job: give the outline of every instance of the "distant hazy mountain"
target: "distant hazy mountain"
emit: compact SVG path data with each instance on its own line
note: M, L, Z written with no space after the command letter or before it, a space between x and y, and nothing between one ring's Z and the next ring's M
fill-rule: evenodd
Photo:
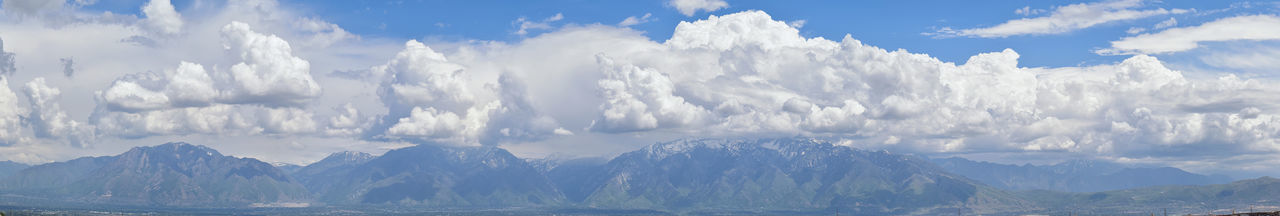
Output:
M632 213L721 214L787 214L916 215L989 214L1104 214L1155 213L1154 209L1170 209L1172 213L1201 213L1205 210L1246 207L1252 205L1278 205L1274 194L1280 194L1280 179L1263 178L1220 185L1192 186L1164 186L1091 193L1026 190L1010 192L978 182L990 181L993 186L1022 188L1051 187L1099 190L1104 187L1138 187L1145 185L1213 181L1175 168L1131 168L1111 163L1076 161L1049 166L1004 165L953 158L930 161L913 156L850 148L815 139L789 138L785 139L687 139L655 144L607 160L598 158L572 159L559 158L523 160L497 147L449 147L422 145L393 150L379 157L357 152L338 152L292 173L292 177L280 168L254 159L225 156L207 147L178 143L136 148L117 156L90 157L29 167L0 180L0 206L35 202L58 205L141 206L146 208L177 207L187 208L268 206L310 202L312 197L332 206L276 213L308 214L357 209L347 213L395 213L399 210L461 211L470 209L535 211L528 214L556 214L566 209L586 214ZM946 170L970 174L970 179Z
M304 167L299 165L286 163L271 163L271 165L279 169L283 172L288 175L291 175Z
M373 159L373 155L361 152L346 151L334 153L319 161L298 169L291 175L306 187L310 191L314 194L323 194L328 192L328 189L341 180L353 169Z
M0 180L30 166L25 164L8 161L0 161Z
M595 164L602 164L607 162L610 158L593 157L576 158L558 154L554 154L550 156L542 158L534 158L526 159L527 163L544 173L562 165L569 165L586 163Z
M83 179L92 172L115 160L117 156L105 156L101 157L84 157L63 162L47 163L26 168L0 181L0 190L15 191L22 191L45 192L69 185L79 180Z
M168 143L163 145L148 147L137 147L120 155L107 157L82 158L66 162L52 163L28 168L4 180L6 189L76 202L101 203L117 205L182 206L200 207L233 206L246 207L252 204L268 204L282 202L304 202L309 198L305 188L295 182L277 168L255 159L225 156L210 148L183 143Z
M344 173L325 174L331 176L339 176L340 181L324 190L322 200L331 203L399 204L403 205L452 208L498 208L532 206L555 206L563 203L564 199L549 180L524 160L516 157L505 150L494 147L442 147L428 144L394 150L360 165Z
M823 210L859 214L910 214L953 213L963 206L965 212L992 212L1011 209L1033 209L1033 205L1014 196L949 173L922 159L885 152L863 151L810 139L771 139L749 140L688 139L651 145L643 149L623 154L602 165L579 164L558 166L548 173L570 200L591 207L621 209L658 209L678 211L808 211Z
M587 185L599 184L596 181L603 179L600 175L606 174L605 165L609 160L602 158L581 158L583 159L563 160L551 162L544 161L540 164L546 175L565 197L570 201L574 203L580 203L589 195L593 192L594 187L588 187Z
M1211 211L1221 214L1234 210L1244 212L1253 206L1261 210L1274 211L1278 201L1277 196L1280 192L1280 179L1266 177L1262 178L1243 180L1226 184L1191 186L1163 186L1124 190L1089 193L1073 193L1039 190L1018 192L1024 197L1032 199L1055 211L1043 213L1057 214L1069 211L1087 214L1109 214L1114 215L1120 212L1161 214L1166 211L1171 214L1204 214Z
M1226 177L1215 177L1196 174L1170 167L1146 168L1133 168L1118 164L1098 161L1075 160L1048 166L1024 165L1012 165L973 161L961 158L954 158L933 159L932 161L944 169L998 188L1013 190L1050 190L1070 192L1091 192L1126 189L1165 185L1204 185L1230 182Z

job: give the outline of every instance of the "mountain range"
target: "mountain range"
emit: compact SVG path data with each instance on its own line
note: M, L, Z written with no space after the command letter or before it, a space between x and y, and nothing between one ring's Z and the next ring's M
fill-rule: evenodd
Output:
M549 173L552 179L566 179L581 178L582 183L560 184L561 188L571 200L590 207L614 209L662 209L678 211L780 211L814 209L877 214L908 214L952 212L961 206L980 212L994 212L1031 207L1030 203L1004 192L947 172L919 158L880 151L863 151L811 139L768 139L754 140L686 139L652 145L640 150L623 154L602 165L559 167Z
M343 177L342 174L346 174L360 165L373 159L375 157L368 153L347 151L334 153L319 161L303 167L291 168L292 172L282 167L286 172L290 172L292 176L306 187L310 191L315 194L323 194Z
M0 161L0 179L2 179L26 168L30 167L30 165L23 164L10 161Z
M286 202L303 202L311 199L307 190L283 172L268 164L255 159L225 156L210 148L183 143L169 143L161 145L146 147L136 147L118 156L91 157L34 166L23 170L0 181L0 190L20 195L79 203L102 203L118 205L178 206L203 207L265 205Z
M611 158L545 159L525 160L495 146L460 147L426 144L392 150L380 156L357 152L339 152L302 167L276 166L250 158L227 157L210 148L181 142L134 148L120 155L83 158L28 167L0 179L0 205L25 205L34 200L62 205L99 204L143 207L228 208L317 206L309 209L352 209L362 211L550 211L577 209L603 214L619 211L637 214L829 214L834 213L884 215L1060 213L1064 210L1111 210L1168 208L1183 212L1235 206L1240 203L1276 205L1266 194L1280 191L1280 179L1262 178L1209 186L1218 179L1170 168L1136 168L1101 162L1077 161L1047 166L994 164L957 158L934 159L840 146L820 139L785 138L777 139L684 139L659 143Z
M1131 167L1119 164L1100 161L1074 160L1051 165L1040 166L1027 164L1021 165L1013 165L974 161L962 158L953 157L930 160L949 171L976 180L985 184L1007 190L1048 190L1070 192L1094 192L1169 185L1202 185L1228 183L1230 179L1224 176L1209 176L1192 173L1174 167Z
M1113 215L1122 214L1157 214L1165 212L1181 214L1224 214L1228 212L1245 212L1249 209L1275 211L1280 201L1275 194L1280 194L1280 179L1269 177L1241 180L1226 184L1204 185L1171 185L1089 193L1073 193L1043 190L1035 190L1018 192L1020 196L1036 202L1047 209L1054 209L1043 213L1062 214L1072 211L1091 215L1108 214Z
M563 204L564 199L549 180L534 167L503 149L492 147L443 147L432 145L420 145L390 151L381 156L362 163L345 163L340 166L352 168L332 168L323 175L334 177L334 182L319 184L312 179L304 183L313 187L313 191L318 192L319 201L334 204L390 204L447 208L494 208L548 206ZM318 163L303 168L301 172L320 166L331 166Z

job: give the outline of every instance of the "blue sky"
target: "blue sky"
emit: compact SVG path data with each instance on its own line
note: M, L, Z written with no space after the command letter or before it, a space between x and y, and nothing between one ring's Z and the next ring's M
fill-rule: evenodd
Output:
M1265 7L1243 8L1207 15L1193 14L1157 16L1105 24L1064 34L1020 36L1004 38L950 38L940 39L921 34L935 31L942 27L965 28L991 26L1013 19L1032 17L1014 13L1018 9L1029 7L1033 9L1049 10L1066 2L1042 1L931 1L911 2L889 1L858 2L848 1L734 1L729 7L708 13L685 16L660 1L407 1L340 1L311 4L307 1L288 1L344 27L357 34L397 38L432 38L448 40L482 40L515 41L523 37L512 33L517 28L512 22L518 18L541 19L563 13L565 19L557 23L583 25L598 24L613 25L628 17L652 14L651 22L636 25L631 28L644 31L653 40L662 41L670 38L674 26L680 22L702 19L709 15L721 15L746 10L764 10L778 20L806 20L800 34L808 37L841 38L847 34L866 43L888 49L905 49L912 52L927 53L945 61L962 62L975 53L990 52L1011 48L1025 55L1019 62L1028 67L1056 67L1100 64L1123 60L1124 56L1103 56L1093 53L1093 49L1107 47L1109 41L1129 35L1124 32L1134 26L1150 26L1175 16L1181 23L1192 24L1240 14L1274 13L1278 9ZM1148 3L1145 7L1194 8L1203 11L1229 8L1244 1L1203 1L1179 0Z
M1051 10L1066 3L1085 3L1098 1L1064 2L1042 1L932 1L910 2L885 1L865 2L835 1L778 1L752 0L736 1L728 7L710 12L700 12L693 16L684 16L661 1L585 1L563 0L541 1L439 1L417 0L379 1L307 1L283 0L282 4L297 8L306 16L323 17L351 32L366 36L404 39L517 41L528 36L512 34L519 28L515 21L521 17L536 20L561 14L565 17L555 25L613 25L629 17L640 17L651 13L650 21L629 27L646 32L645 36L658 41L669 39L674 26L680 22L702 19L709 15L721 15L746 10L764 10L778 20L805 20L801 34L808 37L841 38L847 34L866 43L888 49L903 49L918 53L926 53L945 61L962 62L975 53L990 52L1011 48L1025 55L1019 62L1025 67L1053 67L1095 65L1123 60L1125 56L1107 56L1095 54L1092 50L1108 47L1108 42L1129 35L1125 31L1136 26L1150 26L1173 17L1185 26L1231 16L1280 12L1270 1L1212 1L1174 0L1146 2L1141 8L1169 8L1196 9L1198 13L1163 15L1103 24L1062 34L1013 36L1001 38L941 38L920 34L935 32L941 27L966 28L993 26L1008 20L1039 16L1015 13L1017 9ZM145 0L101 1L84 8L88 10L140 15L139 7ZM197 1L177 0L172 2L176 8L188 7ZM1241 7L1242 3L1257 6ZM1227 70L1227 72L1248 72L1237 70ZM548 30L536 30L535 35Z
M1194 171L1233 174L1242 177L1280 173L1280 96L1280 3L1273 1L1107 0L1099 1L769 1L735 0L592 1L327 1L259 0L228 1L150 0L90 1L0 0L0 130L0 160L39 163L123 152L131 147L177 141L208 145L228 154L288 163L310 163L332 152L350 150L376 153L413 144L500 146L524 157L608 157L656 142L686 137L819 137L849 146L933 156L961 156L1006 163L1050 163L1073 159L1105 160L1131 164L1173 166Z

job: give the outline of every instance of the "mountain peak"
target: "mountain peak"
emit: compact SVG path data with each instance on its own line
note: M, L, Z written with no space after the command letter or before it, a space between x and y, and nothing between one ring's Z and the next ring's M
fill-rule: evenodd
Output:
M722 150L732 152L741 152L745 150L758 149L767 149L779 151L789 155L802 154L820 149L839 147L834 145L830 142L825 140L814 138L739 138L735 139L725 138L686 138L665 142L657 143L646 147L642 150L651 158L665 158L672 155L685 154L700 149L709 149ZM848 148L851 150L857 150L853 148Z
M372 154L362 152L350 151L343 151L337 152L331 154L321 161L338 161L356 163L361 163L365 162L374 158Z
M170 142L164 144L153 146L145 146L135 147L129 151L149 152L158 153L174 153L188 155L223 156L219 152L211 148L201 145L196 145L184 142Z
M105 157L85 158L39 166L9 178L19 182L6 182L5 184L40 190L45 193L85 202L130 205L180 206L214 206L237 207L258 203L305 201L310 197L305 188L292 180L281 170L257 159L225 156L208 147L181 142L172 142L154 146L136 147L120 155Z
M907 155L896 155L882 151L868 151L837 145L823 138L749 138L741 139L691 138L659 143L621 155L607 162L552 168L548 173L568 200L599 208L649 208L691 212L749 206L755 209L836 209L860 211L864 214L909 214L903 209L928 208L957 204L974 205L975 198L990 200L990 208L997 208L1001 205L1017 205L1024 202L1016 197L989 191L985 186L946 172L927 162Z

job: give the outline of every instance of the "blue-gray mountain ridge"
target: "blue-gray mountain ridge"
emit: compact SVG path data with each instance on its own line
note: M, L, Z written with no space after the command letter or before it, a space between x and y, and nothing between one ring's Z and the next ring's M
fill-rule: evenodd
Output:
M497 147L455 147L427 144L393 150L379 156L356 152L340 152L303 167L273 166L255 159L224 156L208 147L177 143L135 148L121 155L85 158L28 167L0 180L0 206L36 201L66 205L103 204L156 208L160 207L239 208L270 206L311 206L315 208L364 209L403 211L555 211L559 209L621 210L631 212L694 214L828 214L838 212L852 214L896 215L1059 213L1063 210L1144 208L1179 202L1185 211L1230 207L1257 197L1251 204L1275 204L1276 200L1262 199L1257 192L1280 188L1280 181L1264 178L1221 185L1193 186L1163 186L1089 193L1043 190L1047 186L1072 184L1011 184L1012 179L1031 179L1022 173L1044 173L1045 179L1083 175L1097 178L1204 177L1172 168L1125 168L1097 162L1075 162L1050 166L1013 166L970 161L956 158L928 160L913 156L839 146L820 139L784 138L776 139L684 139L654 144L610 159L525 160ZM1140 187L1122 182L1105 187Z

